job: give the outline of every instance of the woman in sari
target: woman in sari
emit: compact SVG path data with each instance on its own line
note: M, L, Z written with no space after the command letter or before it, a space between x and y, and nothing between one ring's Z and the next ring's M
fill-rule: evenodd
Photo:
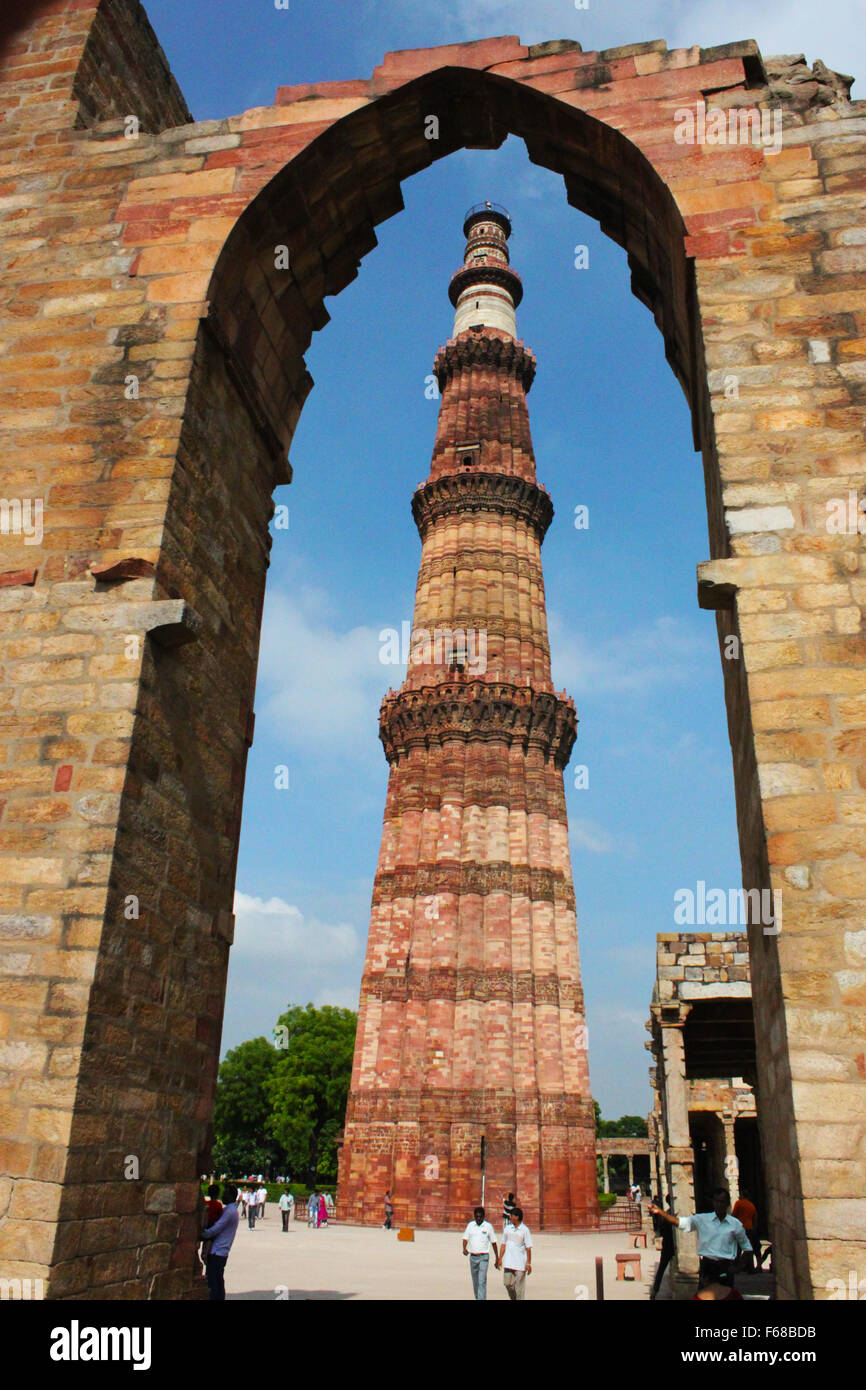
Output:
M322 1192L319 1197L318 1222L319 1227L328 1224L328 1213L325 1198Z

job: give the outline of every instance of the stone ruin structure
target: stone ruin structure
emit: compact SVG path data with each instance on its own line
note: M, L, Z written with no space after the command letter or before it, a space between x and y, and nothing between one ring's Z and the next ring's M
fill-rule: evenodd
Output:
M783 930L748 929L758 1089L775 1097L762 1142L780 1298L825 1297L828 1277L864 1270L866 1163L866 712L861 511L866 343L866 105L849 99L849 80L797 58L765 62L754 41L668 50L661 40L585 54L573 40L526 46L516 36L388 55L369 77L280 88L272 105L195 125L137 0L51 0L10 36L0 67L0 380L4 469L0 575L2 784L0 788L0 1275L45 1278L49 1298L197 1297L198 1174L207 1169L242 800L274 489L290 480L287 451L311 383L303 352L328 319L324 301L355 277L379 222L401 210L401 181L458 148L497 148L510 132L524 139L532 160L562 175L565 196L627 250L634 291L655 316L667 358L688 399L706 484L709 559L699 567L698 601L716 616L734 767L744 887L782 891ZM762 143L762 117L779 140Z
M657 936L657 975L647 1028L651 1036L646 1045L654 1057L650 1077L653 1086L663 1198L671 1197L675 1214L709 1210L714 1187L727 1186L733 1206L743 1185L756 1203L761 1231L767 1230L766 1191L757 1125L755 1040L747 937L741 932L666 933ZM688 1297L693 1292L698 1270L695 1237L680 1236L672 1272L674 1288Z

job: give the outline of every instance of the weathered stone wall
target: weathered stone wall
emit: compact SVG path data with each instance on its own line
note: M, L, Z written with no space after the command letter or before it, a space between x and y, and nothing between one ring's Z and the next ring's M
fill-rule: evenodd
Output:
M6 500L44 500L44 539L2 535L2 829L0 1037L0 1255L4 1273L43 1277L63 1266L57 1290L175 1293L190 1285L192 1148L204 1153L221 1006L222 943L236 843L269 495L311 383L302 358L313 331L328 321L322 300L352 279L381 219L401 209L400 181L456 147L496 147L510 130L525 137L532 158L563 173L568 197L628 249L635 291L652 309L689 400L705 464L711 562L702 572L701 598L742 647L724 662L746 886L781 888L785 915L779 936L750 931L760 1085L773 1089L778 1117L765 1152L781 1296L824 1296L827 1278L863 1268L866 1108L863 830L866 810L862 541L857 529L828 533L826 503L862 485L866 306L863 199L866 176L866 111L836 78L788 61L767 77L753 43L667 52L661 42L587 55L571 42L525 48L514 37L388 57L369 80L280 90L275 105L221 121L171 128L185 114L164 71L110 45L124 7L61 0L13 41L0 76L0 404ZM81 1243L80 1211L60 1204L63 1181L74 1195L79 1160L107 1133L123 1149L136 1106L162 1115L144 1166L160 1178L125 1187L128 1226L104 1226L102 1265ZM674 112L708 94L713 106L778 108L784 116L783 150L674 142ZM162 889L134 939L115 914L127 884L134 833L143 849L144 897ZM126 1043L149 990L148 1026L166 1049L152 1071ZM172 1206L163 1158L172 1151L182 1243L172 1254L175 1221L155 1233L148 1206ZM95 579L92 565L151 563L126 583ZM139 943L130 995L119 992L116 958ZM240 451L262 481L227 494ZM199 1039L175 1053L171 1029L187 1010ZM209 961L216 986L206 1000L191 957ZM238 595L224 581L220 549L237 556ZM195 845L190 876L179 886L178 844ZM194 1069L200 1066L200 1113L189 1117ZM127 656L118 634L142 636L139 658ZM138 140L122 138L126 114L142 119ZM424 139L428 113L441 115L440 140ZM290 271L275 270L275 245L290 247ZM117 1007L112 1034L101 1006Z
M727 1186L733 1204L739 1195L735 1126L737 1117L757 1115L753 1088L739 1073L746 1070L754 1075L754 1047L750 1013L751 995L747 938L743 932L670 932L657 935L656 972L648 1029L654 1062L651 1075L659 1124L661 1166L676 1215L686 1215L705 1208L707 1195L696 1173L695 1121L707 1117L708 1123L698 1127L710 1145L709 1184ZM674 1296L691 1298L699 1268L694 1240L686 1238L678 1243L673 1270ZM703 1011L702 1017L710 1026L709 1041L690 1031L691 1011L698 1005ZM731 1001L747 1022L736 1027L726 1019L722 1008ZM769 1137L777 1116L771 1104L762 1118ZM706 1008L719 1005L717 1017L707 1019Z

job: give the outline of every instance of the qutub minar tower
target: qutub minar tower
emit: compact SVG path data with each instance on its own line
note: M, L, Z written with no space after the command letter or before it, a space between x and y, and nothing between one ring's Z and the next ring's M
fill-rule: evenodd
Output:
M482 1195L497 1220L503 1192L515 1191L530 1226L566 1230L598 1222L594 1115L590 1090L563 775L576 735L575 704L552 686L540 547L554 511L549 497L536 481L526 395L534 377L535 357L517 337L515 310L522 296L521 280L509 263L510 220L505 210L486 203L467 214L465 262L450 281L455 334L434 360L442 401L430 473L411 503L422 544L407 680L380 707L380 733L391 771L360 1000L357 1040L340 1165L340 1211L345 1221L381 1224L384 1194L390 1188L397 1224L463 1227Z

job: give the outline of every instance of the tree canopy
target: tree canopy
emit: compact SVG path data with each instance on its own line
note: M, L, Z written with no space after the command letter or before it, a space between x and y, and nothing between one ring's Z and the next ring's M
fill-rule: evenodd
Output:
M246 1041L228 1052L219 1069L215 1111L214 1169L237 1176L249 1172L285 1172L311 1184L337 1178L337 1136L343 1124L351 1074L357 1017L350 1009L310 1005L289 1007L274 1027L275 1043L262 1036Z
M227 1053L219 1068L214 1117L215 1136L213 1158L215 1169L237 1176L243 1173L264 1171L281 1156L271 1130L271 1106L267 1085L280 1055L268 1038L259 1037L244 1042Z
M267 1085L271 1106L271 1130L284 1152L293 1172L301 1172L310 1181L335 1178L337 1173L337 1135L343 1125L351 1075L358 1016L351 1010L326 1005L318 1009L309 1003L305 1008L291 1007L279 1018L276 1030L280 1047L277 1064Z
M600 1104L596 1101L594 1102L597 1138L637 1138L648 1137L648 1128L646 1119L640 1116L626 1115L614 1120L606 1120L602 1118Z

